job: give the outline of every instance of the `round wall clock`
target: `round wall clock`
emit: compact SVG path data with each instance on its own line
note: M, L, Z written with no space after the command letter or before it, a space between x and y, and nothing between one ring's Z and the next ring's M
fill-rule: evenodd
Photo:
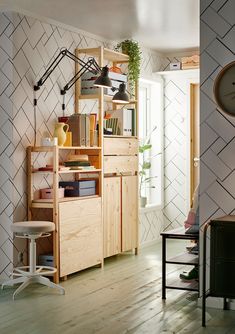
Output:
M214 85L214 93L216 101L220 109L231 116L235 116L235 60L227 65L221 70L216 78Z

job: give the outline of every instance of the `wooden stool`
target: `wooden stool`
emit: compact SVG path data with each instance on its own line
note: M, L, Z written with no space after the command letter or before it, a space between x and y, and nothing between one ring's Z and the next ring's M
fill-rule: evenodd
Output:
M6 284L11 286L18 283L22 283L13 294L13 301L16 295L24 289L31 283L39 283L46 286L60 290L61 294L65 294L64 288L52 282L47 278L41 275L49 276L53 275L58 269L52 267L46 266L40 266L36 265L36 244L35 240L41 237L46 237L51 234L48 232L53 232L55 230L55 226L52 222L46 221L26 221L22 222L18 222L11 225L11 230L16 233L16 237L25 238L30 239L29 259L29 266L25 266L14 268L12 275L17 277L7 281L2 284L2 290Z

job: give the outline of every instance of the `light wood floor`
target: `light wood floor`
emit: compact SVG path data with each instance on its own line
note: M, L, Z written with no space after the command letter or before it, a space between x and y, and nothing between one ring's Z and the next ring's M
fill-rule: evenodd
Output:
M160 333L169 334L177 333L182 334L218 333L223 334L235 333L235 311L224 311L212 309L207 309L207 329L201 329L201 309L196 305L195 294L172 290L167 290L167 298L164 303L161 298L161 244L140 250L140 255L126 254L106 260L104 270L94 268L75 275L62 284L66 290L66 296L58 295L56 291L45 287L35 286L29 288L20 294L15 302L11 301L13 288L7 288L0 293L0 334L7 334L48 334L52 333L79 334L122 334L126 333L133 334L156 334ZM173 254L179 252L179 241L171 241L169 249L169 253ZM177 276L176 266L171 266L169 270L173 276Z

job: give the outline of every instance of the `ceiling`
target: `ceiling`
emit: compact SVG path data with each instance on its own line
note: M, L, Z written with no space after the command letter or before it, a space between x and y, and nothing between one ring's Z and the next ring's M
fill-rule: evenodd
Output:
M60 22L100 36L110 40L121 40L127 38L133 38L145 46L165 53L170 52L177 52L194 50L199 47L199 0L41 0L37 1L27 0L0 0L0 5L6 5L8 8L12 6L20 11L28 11L34 14L50 18Z

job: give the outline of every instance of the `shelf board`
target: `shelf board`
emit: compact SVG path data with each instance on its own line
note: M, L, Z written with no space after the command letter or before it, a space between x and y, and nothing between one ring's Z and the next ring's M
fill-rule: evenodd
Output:
M74 150L72 149L79 150L100 150L103 148L96 146L59 146L59 148L58 146L59 150Z
M93 170L87 169L89 170L62 170L57 172L60 174L65 174L80 173L93 173L100 172L103 170L101 169L91 169Z
M121 138L134 139L138 139L138 137L136 136L130 136L116 135L105 135L102 137L107 138Z
M33 208L53 208L53 199L36 199L38 200L33 200L31 206ZM73 197L65 197L58 200L58 203L62 203L67 202L78 200L82 200L94 198L101 197L98 195L93 195L89 196Z
M101 150L102 148L98 146L32 146L31 149L32 152L53 152L54 148L57 147L58 147L59 150Z
M60 174L65 174L82 173L95 173L100 172L103 170L101 169L94 169L90 170L91 169L87 170L62 170L57 172ZM55 172L51 171L33 171L32 174L52 174Z
M188 253L179 254L179 255L174 257L167 260L166 259L166 263L179 264L191 265L195 265L199 263L198 255L192 254Z
M185 290L190 291L199 291L199 283L195 280L193 280L189 282L182 281L179 277L178 279L167 280L166 284L166 288L171 289Z
M127 63L129 60L129 56L125 54L112 50L106 49L108 48L103 48L103 53L104 59L112 62L121 63ZM98 57L100 53L100 48L87 48L83 49L77 49L80 54L86 54L94 57Z

